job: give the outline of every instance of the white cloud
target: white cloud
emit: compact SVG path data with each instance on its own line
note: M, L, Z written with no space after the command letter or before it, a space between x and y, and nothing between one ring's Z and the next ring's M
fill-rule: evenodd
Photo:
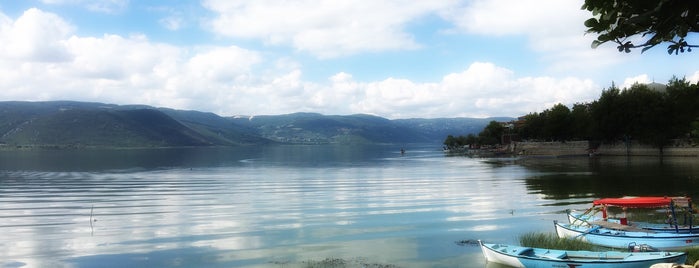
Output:
M640 74L642 75L637 75L639 76L625 78L623 84L619 87L622 89L626 88L630 88L632 85L637 83L640 84L647 84L653 82L649 77L647 74Z
M178 108L197 108L206 110L208 105L234 83L249 76L248 72L251 66L262 61L257 53L234 46L200 48L194 51L165 44L152 42L142 35L124 37L117 35L105 35L101 37L82 37L70 35L72 27L54 14L31 8L15 21L0 15L0 40L6 41L0 44L0 88L0 100L50 100L63 99L131 104L137 103ZM56 59L56 54L68 55Z
M699 71L697 71L693 73L693 74L686 77L687 80L692 83L699 83Z
M520 1L514 0L476 0L464 2L461 7L442 12L442 16L453 23L456 28L452 31L488 36L523 36L527 38L526 46L531 50L540 54L542 60L550 64L549 71L553 72L587 70L618 63L623 60L625 55L621 55L613 49L591 49L590 44L597 37L593 35L585 35L584 21L591 16L588 11L579 9L583 1L578 0L572 5L571 1L543 0Z
M390 1L329 1L307 0L279 1L269 0L243 1L209 0L204 2L204 6L219 15L210 22L213 32L224 36L259 39L270 45L289 45L298 50L310 53L322 58L335 57L364 52L414 49L419 47L413 36L405 31L406 24L416 19L447 7L454 2L450 0L434 1L412 1L408 0Z
M0 58L30 61L62 61L67 60L70 56L63 42L74 30L74 28L56 15L33 8L24 12L17 20L13 21L5 16L0 16Z
M296 103L310 94L317 111L332 111L337 114L365 113L395 118L420 117L452 117L456 116L475 117L498 116L517 116L546 109L558 103L569 105L579 102L592 101L598 97L602 89L591 81L574 78L559 79L548 77L518 77L510 70L496 66L491 63L475 63L462 72L445 75L440 82L418 83L404 79L389 78L385 80L365 83L354 81L351 75L346 73L339 73L331 77L329 85L323 85L307 83L297 83L289 88L297 88L297 94L289 97ZM294 111L292 106L287 106L283 103L273 103L283 110ZM303 86L306 90L300 90L298 86Z
M313 82L304 78L303 65L292 58L267 58L269 54L233 46L179 47L152 41L143 35L124 36L109 34L98 37L83 37L75 35L73 27L55 14L31 9L15 21L0 15L0 40L7 41L0 44L0 89L0 100L52 100L63 99L105 102L120 104L143 104L181 109L191 109L214 112L223 115L248 114L281 114L301 111L337 114L367 113L392 118L425 117L452 117L517 116L548 108L557 103L569 104L596 99L601 89L589 80L574 78L557 78L542 76L521 77L515 71L486 62L477 62L460 72L445 74L441 80L424 82L391 77L375 81L356 81L349 72L337 72L325 81ZM15 44L16 40L29 49L22 53L23 61L17 60ZM45 55L60 52L65 56L57 60Z
M257 53L237 47L232 46L230 47L217 47L208 49L205 52L199 53L191 58L187 64L188 75L193 76L204 81L224 83L229 83L242 78L241 75L245 75L249 70L251 66L260 62L261 58Z

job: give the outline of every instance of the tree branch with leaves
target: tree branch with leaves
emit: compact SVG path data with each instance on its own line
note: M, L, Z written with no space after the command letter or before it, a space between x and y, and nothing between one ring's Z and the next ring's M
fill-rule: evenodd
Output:
M586 0L581 9L590 11L593 17L584 22L588 33L598 34L597 39L592 42L592 47L595 48L607 42L613 42L618 44L617 49L621 52L630 53L632 49L642 48L642 53L661 43L669 43L667 50L669 54L674 54L690 52L699 45L689 44L686 39L690 33L699 33L699 1L693 0L657 0L653 1L635 0ZM638 42L633 39L640 38Z

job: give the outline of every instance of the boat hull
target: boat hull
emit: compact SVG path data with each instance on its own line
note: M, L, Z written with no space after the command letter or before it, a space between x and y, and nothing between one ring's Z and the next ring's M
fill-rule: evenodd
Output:
M661 232L657 233L649 232L637 232L623 231L599 227L600 226L583 226L554 222L557 235L562 238L572 238L579 239L594 244L608 247L626 249L633 244L640 245L645 244L660 250L684 249L685 248L699 246L699 234L681 233L673 233Z
M636 253L614 252L567 251L522 247L493 244L485 244L479 241L484 256L487 262L503 264L514 267L541 268L582 267L604 268L613 267L629 268L646 267L659 263L684 263L686 260L686 253L682 252L652 252ZM577 255L582 257L575 259L574 257L568 258L568 255L572 256Z

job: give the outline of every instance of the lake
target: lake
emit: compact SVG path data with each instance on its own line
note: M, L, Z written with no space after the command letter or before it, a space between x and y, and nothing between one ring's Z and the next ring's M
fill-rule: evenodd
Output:
M688 195L695 198L699 195L699 167L697 158L618 157L527 159L477 159L445 156L436 145L404 145L405 154L400 153L401 146L354 146L312 145L220 148L192 148L133 150L90 150L0 151L0 267L300 267L344 264L348 267L486 267L479 248L471 243L476 240L517 244L519 235L530 232L554 232L552 220L565 220L565 209L586 209L594 198L630 195Z

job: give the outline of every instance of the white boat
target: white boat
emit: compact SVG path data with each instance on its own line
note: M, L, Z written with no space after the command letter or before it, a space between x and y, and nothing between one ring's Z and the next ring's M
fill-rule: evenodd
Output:
M686 233L699 232L696 227L691 226L693 217L692 212L691 199L687 197L623 197L621 198L605 198L594 200L592 207L583 212L568 212L568 217L569 223L577 225L593 225L601 221L606 221L623 225L631 226L656 232L665 232ZM626 215L626 210L636 208L665 208L668 213L667 223L663 224L658 224L634 221L634 222L629 221ZM624 215L620 218L615 219L609 217L608 207L617 207L622 209ZM678 216L682 216L683 223L679 223L680 220Z
M643 244L662 250L683 249L683 248L699 246L699 234L685 233L654 232L649 230L636 228L626 225L617 224L609 222L597 222L597 224L585 226L586 225L564 224L554 221L555 228L558 237L563 238L579 239L588 242L592 244L614 248L621 248L625 249L634 244L638 245Z
M536 248L497 244L491 244L483 243L479 240L480 247L487 262L503 264L514 267L541 268L568 267L627 268L645 268L658 263L678 263L683 264L686 260L687 254L684 252L628 252L606 251L574 251Z
M669 232L690 233L694 232L699 233L699 228L686 225L678 225L676 229L672 224L659 224L636 221L627 221L625 225L631 226L636 228L645 229L654 232ZM573 210L567 213L568 220L570 224L589 226L604 220L600 215L585 213ZM605 221L620 224L622 224L622 220L615 218L607 218Z

